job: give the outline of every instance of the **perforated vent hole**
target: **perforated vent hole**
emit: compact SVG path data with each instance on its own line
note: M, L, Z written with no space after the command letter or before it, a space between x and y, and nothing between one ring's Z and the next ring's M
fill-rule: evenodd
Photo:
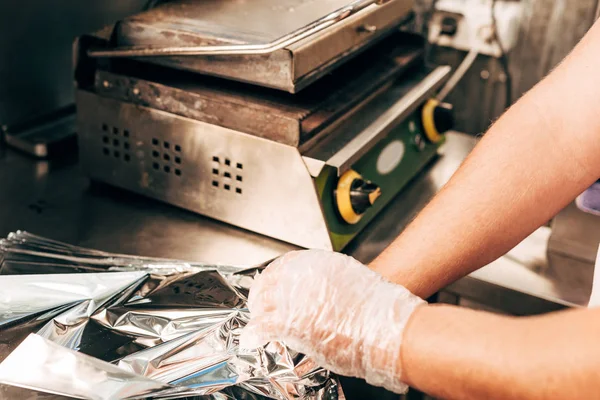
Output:
M110 156L128 163L131 159L131 155L130 152L131 146L129 141L130 131L116 126L110 126L109 124L103 123L100 128L105 133L102 137L102 154L105 156ZM110 132L112 132L112 138L110 137Z
M168 141L162 141L156 138L152 138L152 146L153 168L157 170L161 170L167 174L173 174L178 177L183 176L183 171L181 167L183 163L182 152L183 151L181 145L172 143Z
M216 156L212 156L212 174L213 178L212 183L213 188L221 188L226 191L230 192L234 192L240 196L243 192L242 183L244 179L242 175L243 164L241 163L232 161L229 157Z

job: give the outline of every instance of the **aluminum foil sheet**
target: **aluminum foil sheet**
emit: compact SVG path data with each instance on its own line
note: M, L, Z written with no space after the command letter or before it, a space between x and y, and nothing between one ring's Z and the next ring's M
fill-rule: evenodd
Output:
M248 291L256 275L264 266L247 269L228 266L207 265L113 254L69 245L18 231L0 242L0 386L0 400L10 386L68 398L91 399L160 399L193 398L211 400L240 399L281 399L336 400L340 392L337 380L304 356L294 352L281 343L273 342L259 349L242 349L238 346L240 334L249 319L246 303Z

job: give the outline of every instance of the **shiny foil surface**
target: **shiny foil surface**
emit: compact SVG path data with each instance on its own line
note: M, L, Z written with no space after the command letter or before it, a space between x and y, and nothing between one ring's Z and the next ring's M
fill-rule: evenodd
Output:
M188 398L212 400L241 399L283 399L336 400L341 392L335 379L305 356L294 352L281 343L273 342L259 349L242 349L238 346L240 334L250 317L245 302L254 278L263 266L247 269L225 266L195 264L178 261L118 255L69 245L17 231L0 242L0 399L20 397L33 399L68 398L91 399L173 399Z

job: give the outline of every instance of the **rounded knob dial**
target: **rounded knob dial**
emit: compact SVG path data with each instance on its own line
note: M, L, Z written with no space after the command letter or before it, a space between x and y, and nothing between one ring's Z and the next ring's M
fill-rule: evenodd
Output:
M450 36L455 36L458 30L458 22L456 17L452 16L447 16L442 19L440 29L440 34Z
M422 111L422 122L425 135L430 142L435 143L439 142L442 138L442 135L454 127L454 114L452 105L440 102L436 99L430 99L424 104Z
M380 187L373 183L365 179L355 171L350 170L343 174L339 181L335 194L338 212L344 221L349 224L355 224L359 222L368 209L372 206L382 193Z

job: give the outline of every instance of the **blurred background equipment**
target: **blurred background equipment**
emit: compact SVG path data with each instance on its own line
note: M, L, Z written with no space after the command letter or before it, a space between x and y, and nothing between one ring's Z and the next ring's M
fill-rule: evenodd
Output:
M500 116L508 104L515 101L540 80L568 54L593 23L598 4L596 0L415 0L417 17L413 25L414 30L428 33L431 43L428 59L434 63L458 66L470 50L476 47L479 55L465 76L446 100L454 105L457 130L475 135L483 134L493 121ZM494 39L496 32L504 51L503 57ZM494 4L495 18L492 20L491 5ZM493 29L494 19L498 29Z
M0 80L0 126L4 126L9 143L25 151L38 156L48 155L48 147L53 147L55 143L71 143L75 130L71 119L65 116L65 111L71 107L72 116L74 101L72 63L72 45L76 36L91 30L99 29L115 20L143 9L149 0L131 0L127 1L113 0L90 0L85 2L74 0L49 1L37 0L22 0L17 4L12 1L0 2ZM60 129L55 129L60 124Z

